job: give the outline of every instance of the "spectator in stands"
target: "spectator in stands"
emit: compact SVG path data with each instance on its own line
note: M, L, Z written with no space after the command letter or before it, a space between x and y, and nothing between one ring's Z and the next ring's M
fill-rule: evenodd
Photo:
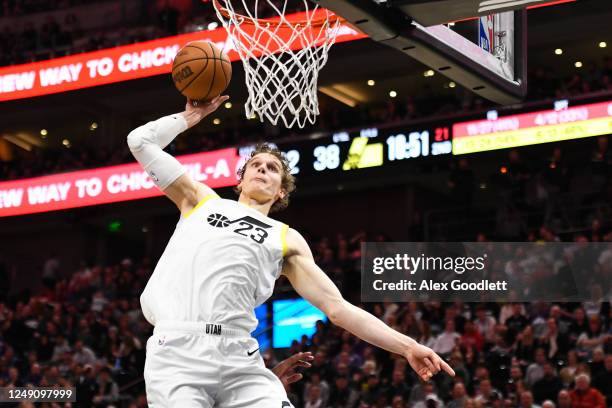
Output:
M594 378L600 374L605 373L605 354L603 348L596 348L593 353L591 359L589 363L589 372L592 378Z
M362 400L372 405L376 404L379 399L384 396L384 391L380 385L379 374L372 373L366 376L366 382L364 385L364 391L362 391Z
M97 374L94 369L91 365L87 365L83 367L83 372L78 375L75 386L76 386L76 393L79 397L79 403L85 406L92 406L93 404L94 397L98 394L99 388L98 382L96 380L96 376Z
M579 307L575 309L573 319L569 329L570 341L574 344L583 333L588 333L589 329L589 323L587 319L583 307Z
M321 388L317 385L312 385L309 389L308 394L305 399L305 408L324 408L325 406L321 397Z
M520 408L540 408L539 405L534 404L533 396L531 392L529 391L523 391L520 395Z
M551 318L547 320L545 331L539 340L539 344L540 344L548 349L547 356L550 359L554 359L560 355L564 355L567 353L569 346L566 335L559 333L559 330L556 319Z
M486 308L482 305L478 305L476 308L476 319L474 323L477 329L487 343L492 343L494 340L494 332L496 321L494 317L487 314Z
M534 399L537 403L541 403L545 400L554 400L563 386L562 382L556 374L553 364L549 361L544 361L544 376L533 384L533 395Z
M433 350L437 353L444 357L448 356L451 352L457 345L460 338L460 334L455 331L455 321L452 319L448 319L445 324L445 328L443 332L437 336L434 342L433 346Z
M532 360L534 354L537 347L537 341L533 333L533 326L527 326L521 333L516 336L516 357L523 362ZM510 334L508 338L513 338Z
M26 386L32 385L33 386L39 386L40 383L42 379L42 373L40 364L36 362L32 362L30 367L29 372L25 379L24 384Z
M335 386L331 392L328 404L329 408L354 408L356 405L359 398L359 393L349 384L349 377L345 374L335 377Z
M509 380L514 383L516 383L522 380L523 378L523 373L520 365L516 363L514 365L513 363L510 369L510 378Z
M397 368L393 370L391 383L387 386L386 393L388 400L392 400L395 396L400 395L404 399L408 399L410 392L410 387L406 380L405 376L405 372L402 368Z
M56 339L51 360L56 361L66 352L71 352L72 350L69 344L68 340L63 334L59 333Z
M572 402L570 394L570 392L564 389L564 390L559 391L557 398L558 408L572 408Z
M612 387L610 386L612 383L612 354L606 354L604 362L604 370L595 376L593 382L593 387L599 390L605 397L608 404L612 404Z
M484 339L474 324L470 321L465 323L464 332L460 339L461 344L465 347L466 346L473 347L479 352L481 352L484 346Z
M330 388L328 382L321 378L320 373L316 371L312 371L309 382L305 385L304 390L304 400L308 399L308 396L311 395L310 390L311 387L315 386L319 389L316 393L322 402L322 406L325 407L329 399L330 393Z
M446 408L463 408L465 405L468 398L465 386L462 382L456 382L453 387L452 392L452 400L447 404Z
M414 408L443 408L444 404L442 400L434 393L431 393L426 395L423 401L421 401L417 402L414 406Z
M592 315L589 319L589 328L587 332L583 332L578 338L576 343L579 348L579 355L586 357L591 357L593 352L597 348L601 348L611 337L610 335L604 332L601 323L599 315Z
M526 328L529 322L527 318L525 317L523 309L523 305L519 303L514 303L512 309L512 314L504 323L508 329L508 334L513 337L515 336Z
M18 368L14 366L10 366L8 370L8 377L6 380L6 386L9 387L21 387L24 385L21 380L20 377L20 373Z
M119 388L117 384L111 377L110 371L107 367L103 367L100 371L98 375L98 392L96 396L94 396L93 401L96 407L106 407L110 404L118 402L119 396Z
M95 365L97 361L96 357L93 351L89 347L85 346L81 340L77 340L75 344L74 349L72 353L72 357L73 361L79 364L84 365Z
M526 385L532 386L539 380L544 376L544 366L546 359L545 350L542 348L536 348L534 355L534 362L528 366L525 378Z
M590 378L588 374L581 373L577 376L575 388L570 392L570 396L572 403L572 408L606 408L604 396L594 388L590 386Z
M490 379L484 379L480 381L478 387L478 391L477 391L475 400L476 402L485 406L491 405L493 401L498 401L500 395L499 391L492 387Z

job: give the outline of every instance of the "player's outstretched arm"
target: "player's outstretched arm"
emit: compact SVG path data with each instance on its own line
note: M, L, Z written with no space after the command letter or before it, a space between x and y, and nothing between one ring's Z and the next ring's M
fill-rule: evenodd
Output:
M184 167L173 157L162 150L172 142L177 135L194 126L207 116L213 112L230 97L221 95L208 103L194 104L188 100L184 112L162 117L158 120L152 121L133 130L127 137L127 142L131 152L156 184L177 206L182 213L189 212L201 199L214 192L207 186L194 180L186 173Z
M295 230L289 229L287 236L287 251L283 268L283 273L289 280L294 288L300 295L322 311L330 318L331 322L343 328L367 342L391 352L399 354L405 357L413 368L422 379L428 380L441 369L454 376L454 370L431 349L419 344L415 340L392 329L379 319L367 312L351 304L344 299L338 289L325 273L315 263L311 251L303 237Z

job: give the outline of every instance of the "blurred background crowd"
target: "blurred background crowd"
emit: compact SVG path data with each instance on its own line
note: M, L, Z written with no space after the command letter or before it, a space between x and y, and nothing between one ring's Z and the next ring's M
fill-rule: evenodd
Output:
M431 347L449 361L458 376L437 375L428 384L419 381L404 359L372 347L337 327L319 321L315 335L294 341L290 349L282 353L269 349L263 353L266 364L272 368L282 358L300 351L311 351L315 357L312 368L303 369L304 379L291 385L289 391L295 406L311 408L496 407L606 407L612 399L612 312L609 301L574 303L413 303L360 303L359 287L360 243L364 241L385 241L385 235L361 232L353 236L310 237L317 262L337 284L346 297L396 329ZM127 258L115 265L84 265L76 271L65 270L57 257L50 257L43 265L43 291L10 291L11 265L0 263L1 294L0 313L0 386L76 386L78 407L146 407L142 376L146 342L153 330L140 311L139 296L154 266L150 258L135 260ZM547 242L559 239L548 231L538 231L532 239ZM279 281L279 288L289 284L285 281ZM589 238L577 235L576 241Z

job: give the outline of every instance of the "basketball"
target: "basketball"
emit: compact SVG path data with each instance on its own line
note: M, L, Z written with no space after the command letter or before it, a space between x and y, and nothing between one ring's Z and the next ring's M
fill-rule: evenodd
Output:
M210 42L204 41L195 41L187 44L180 50L173 61L172 74L172 78L176 87L182 94L190 99L198 101L209 101L218 96L226 89L230 82L232 71L231 63L227 55L223 54L220 49Z

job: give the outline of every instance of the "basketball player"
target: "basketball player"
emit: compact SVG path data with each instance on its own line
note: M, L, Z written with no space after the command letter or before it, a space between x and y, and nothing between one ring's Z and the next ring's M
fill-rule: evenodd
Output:
M131 152L156 184L177 206L181 214L175 230L140 298L143 314L154 327L154 333L147 342L144 374L148 401L151 408L165 407L274 408L291 407L280 379L266 368L259 353L257 340L249 336L257 324L254 314L255 307L265 302L272 294L275 282L281 273L286 276L298 294L325 313L332 322L371 344L403 356L423 380L428 380L441 369L454 376L452 368L429 348L394 330L369 313L345 301L336 286L315 263L309 245L297 231L269 217L270 212L285 207L295 183L287 162L278 150L265 145L254 151L239 174L238 201L222 199L209 187L192 179L178 161L163 150L177 135L194 126L220 106L229 97L220 96L205 104L187 103L184 112L163 117L133 130L126 139Z

